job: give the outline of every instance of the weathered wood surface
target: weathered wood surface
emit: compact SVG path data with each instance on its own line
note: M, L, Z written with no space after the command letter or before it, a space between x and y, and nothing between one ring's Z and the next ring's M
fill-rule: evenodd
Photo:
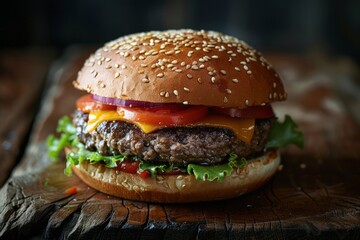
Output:
M25 147L31 124L37 112L38 103L40 100L40 95L47 71L54 56L51 50L40 49L36 49L24 51L16 50L9 50L0 52L0 117L1 121L0 128L0 160L1 164L0 173L0 187L4 184L12 169L21 156Z
M280 117L287 111L299 122L306 137L306 148L302 151L291 147L284 151L282 170L267 184L253 193L234 199L216 202L189 204L153 204L124 200L100 193L88 187L76 177L65 177L62 172L65 162L51 163L45 154L46 150L43 141L50 132L54 132L57 120L61 115L69 113L74 109L74 100L82 93L72 89L71 83L88 52L68 52L63 60L57 63L57 69L50 78L52 83L38 117L31 141L25 157L0 192L0 238L9 239L29 237L38 235L50 239L222 239L356 239L360 239L360 128L351 111L347 100L342 100L349 88L343 86L342 77L346 78L341 71L332 67L306 64L304 60L293 60L286 57L272 57L273 62L282 75L290 97L287 103L275 104L276 111ZM64 190L72 186L77 186L79 192L74 195L64 194ZM359 91L354 84L350 86L351 91ZM359 98L355 98L351 105L359 104Z

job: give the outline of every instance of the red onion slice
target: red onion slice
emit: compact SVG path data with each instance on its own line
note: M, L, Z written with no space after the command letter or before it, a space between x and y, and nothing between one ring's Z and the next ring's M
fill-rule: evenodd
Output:
M127 100L119 98L113 98L100 96L93 94L91 96L94 100L105 104L112 105L129 107L133 107L150 108L161 107L168 106L175 103L157 103L141 101L131 100Z

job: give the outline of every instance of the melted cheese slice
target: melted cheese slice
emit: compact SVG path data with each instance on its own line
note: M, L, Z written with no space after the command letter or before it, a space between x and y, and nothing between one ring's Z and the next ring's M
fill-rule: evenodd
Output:
M146 123L134 122L130 120L125 119L121 116L115 111L98 111L94 112L89 112L89 119L87 129L88 132L94 131L101 122L106 121L112 121L119 120L129 122L137 126L145 133L149 133L159 129L173 127L192 127L199 126L220 127L227 128L233 131L239 139L247 143L250 143L254 132L255 126L255 119L240 119L217 115L208 115L200 121L191 124L185 125L165 125L155 125Z

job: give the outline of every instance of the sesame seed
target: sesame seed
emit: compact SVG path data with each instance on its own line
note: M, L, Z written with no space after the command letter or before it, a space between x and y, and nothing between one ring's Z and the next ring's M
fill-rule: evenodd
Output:
M108 65L104 68L108 69L112 68L111 65Z
M132 57L133 62L134 61L138 58L134 55Z
M249 100L245 100L245 105L248 106L249 106Z
M191 79L194 77L190 74L187 74L187 76L190 80Z
M240 68L236 67L233 68L237 71L240 71Z
M186 69L190 69L191 67L190 63L189 65L188 63L186 66Z
M275 89L277 85L276 82L273 82L273 88Z
M168 98L170 94L168 93L170 92L166 92L165 95L166 98Z
M225 96L223 100L224 103L227 103L228 102L228 98Z
M178 92L179 91L175 90L173 92L175 96L178 96Z
M197 65L193 65L192 64L191 69L196 70L200 69L199 68Z
M176 68L175 72L179 73L183 71L181 69L177 69Z
M215 77L211 77L211 82L214 83L215 83L216 79Z
M140 60L144 60L146 58L144 56L140 55L139 58Z
M164 73L159 73L156 75L159 79L160 78L164 77Z
M232 79L233 84L234 83L238 83L240 81L237 79Z
M214 56L211 56L211 58L216 59L220 58L216 55L212 55Z
M199 62L204 62L206 61L202 58L199 58Z
M163 91L158 94L162 97L164 97L166 93Z
M168 64L167 67L170 68L174 67L174 65L172 64Z
M248 70L248 66L246 65L245 65L242 67L246 70Z
M144 68L148 66L147 64L142 63L140 66Z
M182 63L179 65L184 66L187 64L185 62L180 62Z
M141 74L145 72L145 70L144 69L140 69L138 72L138 74Z
M116 68L119 68L119 64L114 64L115 69Z
M204 64L202 64L198 67L201 69L203 69L205 67Z
M232 60L231 56L230 58L229 56L228 62L231 62Z
M221 74L226 75L227 72L224 70L220 70Z
M119 71L118 73L117 71L114 76L116 78L118 78L120 75Z
M267 104L264 102L259 105L264 106Z
M198 83L201 84L202 84L202 82L200 76L197 80Z
M125 52L124 55L124 57L128 57L130 55L129 52Z
M105 58L106 63L107 62L110 62L112 60L109 58Z
M230 94L233 92L229 89L226 89L226 91L229 95Z
M95 72L95 70L93 68L90 72L91 74Z
M124 65L121 65L122 70L123 69L126 69L127 68L126 65L122 64Z
M98 72L95 72L93 74L95 78L98 74Z
M189 104L189 102L187 101L183 101L184 106L185 105Z
M240 64L245 65L247 63L245 61L241 61Z
M249 70L248 69L247 74L251 75L249 74L252 74L252 72L253 71Z
M147 83L151 82L150 81L148 78L144 78L143 77L142 82Z
M181 52L182 51L179 50L175 51L175 54L177 54Z
M103 83L101 83L100 86L101 88L105 88L106 85Z
M269 94L269 98L271 101L272 97L272 94L270 92Z
M189 92L190 91L189 88L184 87L183 89L185 89L183 90Z
M177 60L174 60L170 63L175 64L179 63L178 62Z

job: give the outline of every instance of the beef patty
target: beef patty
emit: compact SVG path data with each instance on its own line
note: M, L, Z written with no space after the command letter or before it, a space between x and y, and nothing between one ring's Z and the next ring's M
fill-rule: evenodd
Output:
M88 133L86 130L88 118L88 114L80 111L75 111L73 117L73 122L76 127L79 140L85 145L87 150L96 151L103 155L119 155L136 156L146 161L171 162L183 165L190 163L202 163L215 164L223 162L232 153L236 154L240 157L250 158L262 154L273 122L273 118L267 119L256 120L255 131L250 145L238 139L234 133L229 129L218 127L181 127L161 129L150 133L144 133L136 126L130 123L121 121L105 121L98 125L96 130Z

